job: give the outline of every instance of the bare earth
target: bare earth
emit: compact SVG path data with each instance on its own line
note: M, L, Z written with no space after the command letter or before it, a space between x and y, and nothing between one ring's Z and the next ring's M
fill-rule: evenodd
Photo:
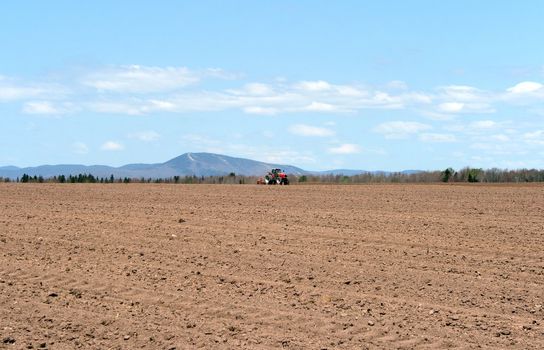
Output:
M194 349L306 349L489 348L543 349L544 341L544 186L422 185L301 186L155 185L0 184L0 349L46 348L51 349Z

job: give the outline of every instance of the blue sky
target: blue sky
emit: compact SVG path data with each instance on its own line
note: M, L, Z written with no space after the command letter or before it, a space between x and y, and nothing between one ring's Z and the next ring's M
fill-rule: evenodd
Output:
M119 165L136 162L161 162L186 152L211 152L295 165L312 170L339 168L383 170L460 168L464 166L512 168L544 168L544 26L542 19L544 4L540 1L268 1L85 1L13 1L0 5L0 165L28 166L67 163Z

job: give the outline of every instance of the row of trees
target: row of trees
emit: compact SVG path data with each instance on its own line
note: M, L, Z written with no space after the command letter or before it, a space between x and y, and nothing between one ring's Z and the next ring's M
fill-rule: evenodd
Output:
M449 168L441 172L441 181L446 182L475 182L498 183L544 182L544 170L532 169L528 169L508 170L495 168L489 169L470 168L466 167L456 172L453 168Z
M445 182L473 182L496 183L544 182L544 170L531 169L508 170L495 168L487 170L467 167L459 170L448 168L442 171L423 171L407 173L396 172L390 173L364 173L350 176L340 175L314 175L290 176L290 183L335 183L339 184L374 183L422 183ZM25 174L19 178L13 179L0 177L0 182L45 183L162 183L185 184L256 184L258 177L252 176L242 176L231 173L226 176L176 176L165 178L141 178L115 177L111 175L107 177L96 177L91 174L61 175L45 178L41 176L32 176Z
M130 182L129 178L120 179L122 178L115 179L113 175L108 178L101 177L101 178L96 177L91 174L87 174L71 175L68 176L62 175L45 178L42 176L36 176L38 175L31 176L27 174L23 174L20 178L16 178L15 182L30 183L42 183L46 182L53 183L103 183L126 182Z
M365 173L351 176L339 175L305 175L298 178L298 182L317 183L413 183L462 182L507 183L536 182L544 182L544 170L532 169L527 169L511 170L494 168L485 170L483 169L466 167L459 170L448 168L442 171L421 171L406 173L397 172L389 173Z
M24 174L19 178L13 179L0 177L0 182L40 183L163 183L186 184L235 184L256 183L258 177L244 176L240 176L232 173L227 176L210 176L206 177L188 176L176 176L165 178L144 178L114 177L114 174L107 177L98 177L91 174L85 174L71 175L67 176L63 175L54 176L45 178L42 176Z

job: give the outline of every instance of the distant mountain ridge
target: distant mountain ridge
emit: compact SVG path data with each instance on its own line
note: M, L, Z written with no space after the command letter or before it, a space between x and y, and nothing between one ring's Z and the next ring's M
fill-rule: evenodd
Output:
M257 176L264 175L273 168L280 168L290 174L299 175L312 173L295 166L263 162L211 153L186 153L162 163L146 164L129 164L118 167L113 167L101 165L90 165L90 166L74 164L46 165L22 168L11 166L0 167L0 177L15 178L24 175L49 177L63 175L91 174L98 177L108 177L112 175L117 178L121 177L138 178L166 178L174 176L219 176L234 173L238 175Z
M233 157L217 154L216 153L186 153L162 163L144 164L129 164L118 167L113 167L101 165L93 165L89 166L74 164L46 165L22 168L11 166L0 167L0 177L15 179L25 174L32 176L42 176L46 178L61 175L91 174L97 177L108 177L112 175L117 178L121 177L138 178L167 178L175 176L220 176L232 173L249 176L262 176L273 168L280 168L289 174L298 175L335 175L339 174L348 175L353 175L370 172L363 170L352 170L346 169L322 171L309 171L290 165L263 162L242 158ZM373 173L390 173L378 171Z

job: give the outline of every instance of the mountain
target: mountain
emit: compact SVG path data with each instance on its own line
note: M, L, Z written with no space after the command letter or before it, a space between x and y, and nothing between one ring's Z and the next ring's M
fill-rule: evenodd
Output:
M300 168L288 165L261 162L242 158L231 157L223 155L208 153L187 153L168 161L161 166L176 170L181 169L185 169L187 174L203 174L204 176L213 175L223 175L233 172L240 175L261 175L265 174L273 168L280 168L289 174L300 175L308 173L308 172Z
M140 178L168 178L176 175L183 176L217 176L226 175L233 172L238 175L259 176L264 175L273 168L280 168L289 174L300 175L312 173L302 169L288 165L261 162L247 159L209 153L186 153L163 163L147 164L129 164L119 167L114 167L99 165L90 166L65 164L59 165L46 165L34 167L21 168L10 166L0 167L0 177L18 178L25 174L32 176L42 176L46 178L61 175L91 174L98 177L108 177L112 175L117 178L121 177Z
M289 174L298 175L344 175L349 176L367 173L388 175L392 172L384 171L374 171L341 169L322 171L308 171L294 166L262 162L248 159L232 157L224 155L209 153L186 153L163 163L145 164L139 163L126 165L119 167L113 167L101 165L93 165L89 166L76 164L46 165L22 168L11 166L0 167L0 177L16 179L24 174L32 176L42 176L46 178L61 175L91 174L97 177L108 177L112 175L117 178L167 178L175 176L219 176L234 173L238 175L261 176L274 168L280 168ZM405 170L400 173L410 174L420 172L417 170Z

